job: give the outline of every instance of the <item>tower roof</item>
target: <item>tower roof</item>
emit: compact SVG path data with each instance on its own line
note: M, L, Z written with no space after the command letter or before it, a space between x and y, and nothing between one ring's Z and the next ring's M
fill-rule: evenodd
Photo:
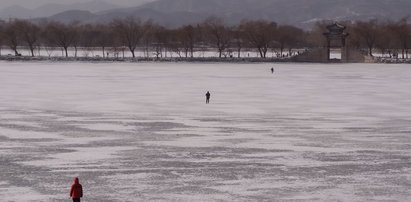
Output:
M340 34L342 34L346 28L346 27L342 25L335 22L335 23L332 24L327 26L326 28L327 28L329 32L335 34L335 33Z

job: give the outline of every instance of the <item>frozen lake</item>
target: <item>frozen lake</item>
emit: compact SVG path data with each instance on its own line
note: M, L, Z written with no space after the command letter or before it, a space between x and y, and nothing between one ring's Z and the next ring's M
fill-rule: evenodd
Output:
M133 63L103 64L79 63L0 63L0 201L69 201L69 191L73 177L78 176L84 188L84 201L303 201L411 201L411 69L409 65L355 64L259 64ZM204 93L211 91L211 103L206 106ZM273 65L275 73L269 71Z

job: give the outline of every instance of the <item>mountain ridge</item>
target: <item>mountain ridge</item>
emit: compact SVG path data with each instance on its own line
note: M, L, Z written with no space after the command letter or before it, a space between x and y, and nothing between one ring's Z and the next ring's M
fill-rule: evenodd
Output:
M321 20L357 20L384 19L397 20L411 14L411 1L407 0L335 0L331 2L330 0L210 0L206 1L200 0L159 0L136 7L116 10L112 12L120 12L124 11L133 16L138 17L145 17L138 14L148 9L161 13L166 16L167 21L172 21L173 17L178 13L185 13L196 16L197 19L202 20L208 17L213 16L220 17L228 24L236 24L245 19L254 20L260 19L274 21L283 24L290 24L303 27ZM185 20L179 22L175 21L173 26L178 26L189 23L190 17ZM154 19L157 19L159 24L166 25L165 20L158 19L156 16L150 16ZM180 14L180 19L185 19Z
M113 8L97 11L79 16L74 12L69 12L65 11L64 15L59 13L48 18L50 20L56 20L67 22L74 20L86 23L108 23L117 18L124 18L131 16L144 20L151 20L161 25L168 27L176 27L188 24L198 23L212 16L219 17L226 23L230 25L237 24L244 20L256 20L260 19L307 28L311 27L315 22L326 20L340 21L345 20L366 20L373 19L396 20L411 15L411 1L407 0L298 0L191 0L158 0L138 6L125 8ZM82 10L87 10L82 8L76 8L75 11Z
M118 8L118 6L104 1L91 0L87 2L81 3L76 3L65 5L66 4L53 3L45 4L33 9L28 9L24 7L15 5L11 6L5 8L0 10L0 18L6 19L11 18L20 18L24 19L31 18L37 18L48 17L64 12L72 10L86 10L92 12L96 12Z

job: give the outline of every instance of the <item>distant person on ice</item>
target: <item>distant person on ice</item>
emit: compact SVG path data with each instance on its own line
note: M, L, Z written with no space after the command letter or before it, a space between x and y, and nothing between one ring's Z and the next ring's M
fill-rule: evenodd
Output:
M83 197L83 193L82 186L79 182L79 178L75 177L77 178L74 178L74 183L71 187L70 192L70 196L73 200L73 202L80 202L80 198Z
M209 91L207 91L206 96L206 104L209 104L209 102L211 95Z
M271 71L273 75L274 72L274 68L272 66Z

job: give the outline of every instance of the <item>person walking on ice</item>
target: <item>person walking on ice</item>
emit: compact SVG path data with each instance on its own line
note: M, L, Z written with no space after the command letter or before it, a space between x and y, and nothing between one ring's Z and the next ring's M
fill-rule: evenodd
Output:
M274 72L274 68L272 66L271 71L273 75Z
M210 99L211 95L209 91L208 90L205 96L206 96L206 104L209 104Z
M75 177L74 179L74 183L71 187L70 192L70 196L73 200L73 202L80 202L80 198L83 197L83 191L82 186L79 182L79 178Z

